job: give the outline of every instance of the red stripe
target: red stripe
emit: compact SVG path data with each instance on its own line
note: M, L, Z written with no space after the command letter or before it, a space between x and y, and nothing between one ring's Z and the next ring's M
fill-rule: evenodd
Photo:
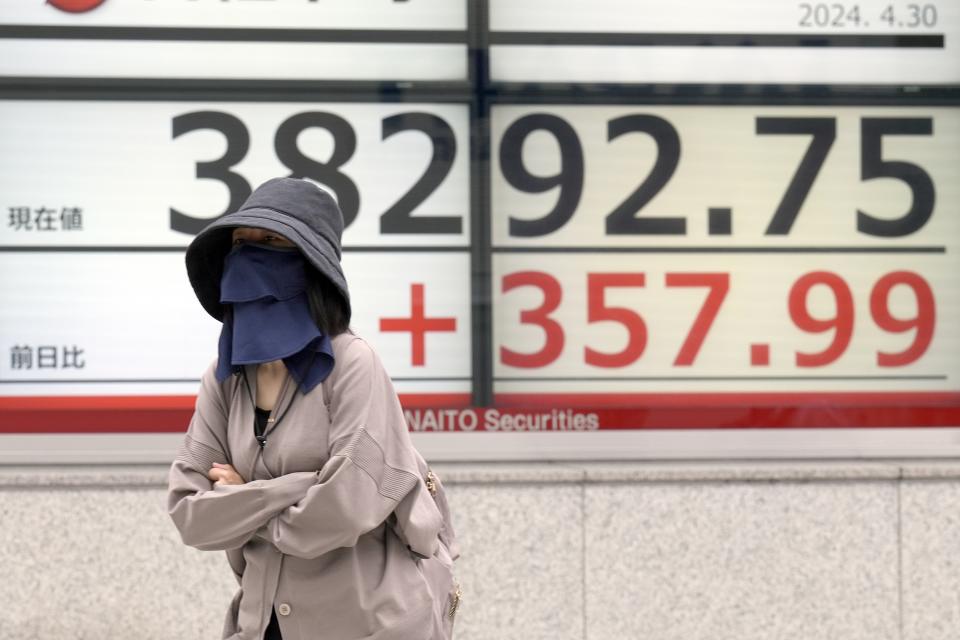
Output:
M492 423L498 431L506 430L499 421L487 422L491 416L501 420L503 415L524 416L524 424L557 424L553 409L564 408L585 416L594 415L601 430L636 429L819 428L960 427L960 393L890 393L694 394L497 394L495 408L469 408L470 395L462 394L400 394L405 410L435 411L433 415L459 415L462 409L476 414L477 431ZM183 433L193 414L194 396L81 396L75 397L0 397L0 433ZM452 430L459 430L457 419L448 419Z
M833 428L960 427L960 406L933 407L925 406L878 407L834 407L822 406L742 407L651 409L600 409L596 411L601 430L626 429L730 429Z
M567 407L608 407L645 409L652 407L707 407L730 406L779 407L792 405L808 407L832 407L861 406L884 407L909 405L928 406L960 406L960 393L954 392L796 392L790 393L756 392L752 393L536 393L502 393L494 395L494 405L500 407L533 407L544 408Z
M192 411L196 400L196 395L185 395L181 396L34 396L0 397L0 411L8 410L31 411L40 409L65 411L108 410L118 411L131 409L148 410L180 409Z
M441 409L470 407L472 400L471 394L467 393L439 393L437 394L399 394L400 401L405 409L418 408L434 408Z
M196 396L25 396L21 397L0 397L0 433L145 433L184 432L193 414ZM400 398L404 408L460 408L469 406L472 397L466 393L443 394L401 394Z
M960 427L960 406L846 407L821 406L766 407L746 406L713 407L595 408L473 408L465 410L407 410L410 426L413 431L587 431L598 430L743 429L820 428Z

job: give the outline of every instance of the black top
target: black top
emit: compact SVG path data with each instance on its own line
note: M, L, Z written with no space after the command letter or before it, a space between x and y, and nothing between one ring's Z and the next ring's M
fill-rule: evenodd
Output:
M263 436L270 413L270 411L255 406L255 417L254 430L257 437Z
M262 437L265 430L270 413L270 411L255 406L255 416L254 429L256 438ZM264 640L282 640L275 609L274 609L271 616L271 620L265 632Z

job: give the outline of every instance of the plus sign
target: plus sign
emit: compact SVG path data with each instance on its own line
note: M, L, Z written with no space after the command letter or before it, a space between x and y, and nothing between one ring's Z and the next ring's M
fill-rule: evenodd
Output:
M451 332L456 330L456 318L451 317L443 318L426 318L424 308L424 284L415 282L411 287L411 318L380 318L380 331L385 332L410 332L412 341L412 366L423 366L425 362L425 336L427 332Z

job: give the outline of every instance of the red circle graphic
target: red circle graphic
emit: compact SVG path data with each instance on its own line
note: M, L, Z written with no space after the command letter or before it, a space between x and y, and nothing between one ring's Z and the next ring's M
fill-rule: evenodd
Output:
M46 0L49 4L62 11L73 13L80 13L92 10L102 4L106 0Z

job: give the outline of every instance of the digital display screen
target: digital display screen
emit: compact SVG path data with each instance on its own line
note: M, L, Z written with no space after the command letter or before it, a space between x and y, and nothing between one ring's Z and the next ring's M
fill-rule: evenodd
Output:
M184 248L212 219L237 208L256 186L277 175L306 178L333 192L345 215L343 267L350 284L354 330L372 343L390 373L419 446L434 459L494 459L955 454L960 416L960 8L955 3L626 1L314 2L310 0L40 0L0 5L0 437L6 445L0 461L162 461L189 419L200 375L215 356L220 324L201 310L186 279Z
M61 78L190 79L388 81L465 81L467 68L466 4L439 0L351 2L344 0L318 2L306 0L200 0L54 0L50 2L0 2L0 76Z
M753 0L726 2L691 0L664 3L653 0L602 0L586 3L575 0L534 0L520 3L507 0L491 0L491 74L494 79L505 82L658 83L897 84L955 84L960 82L960 6L952 2L895 2L876 0L837 3Z
M960 198L960 109L861 107L700 107L572 106L496 106L492 112L493 168L492 210L494 307L497 393L551 392L556 394L616 391L642 393L849 391L960 391L960 342L957 276L960 271L960 219L946 213Z
M51 387L70 392L191 393L214 353L220 325L199 307L185 276L182 253L192 236L220 214L238 207L257 184L292 171L329 187L339 199L347 224L343 239L344 263L353 292L354 328L374 344L402 391L451 394L463 404L471 391L469 139L467 107L461 105L387 104L200 104L171 102L15 101L0 101L0 187L8 222L2 230L4 274L23 274L0 281L4 301L30 299L31 305L9 304L0 313L0 349L25 355L0 361L0 372L8 392L43 396ZM411 359L411 343L420 333L380 328L381 318L412 318L418 315L448 318L457 327L431 334L430 358ZM81 351L82 367L61 356L56 366L36 355L50 346ZM147 335L153 357L144 352Z

